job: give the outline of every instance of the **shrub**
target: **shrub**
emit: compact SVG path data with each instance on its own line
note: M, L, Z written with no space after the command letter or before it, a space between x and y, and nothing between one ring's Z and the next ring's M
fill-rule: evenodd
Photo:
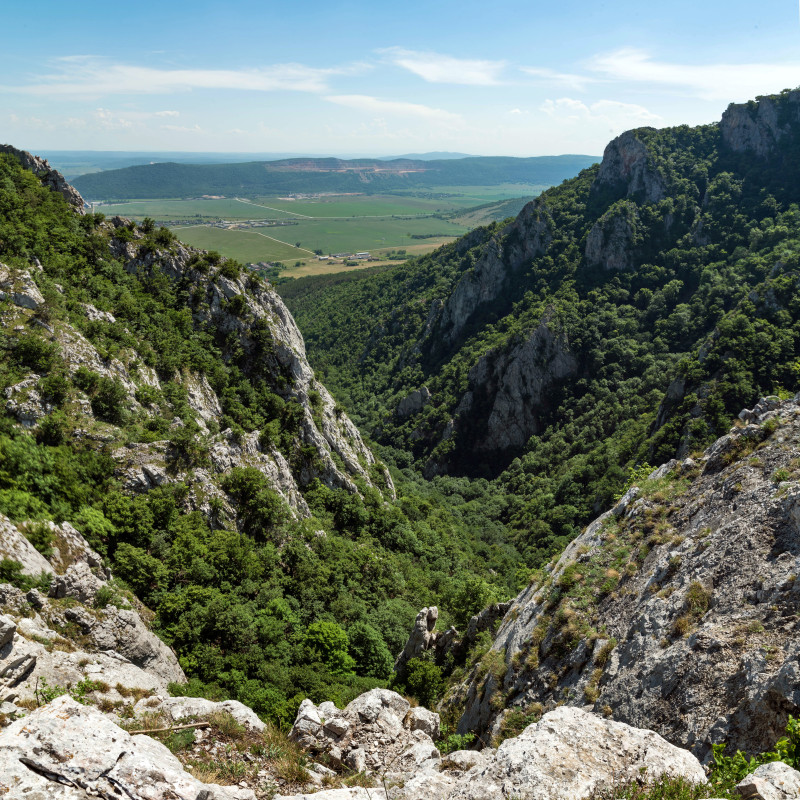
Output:
M123 410L122 405L127 398L127 392L123 384L117 379L103 376L99 379L95 394L91 399L92 408L95 414L114 422L120 422Z
M420 704L428 708L434 708L439 697L444 689L444 681L441 669L433 663L426 659L415 658L408 661L406 667L404 681L405 688L408 693L417 699Z
M311 656L315 657L327 666L333 674L342 674L352 672L355 666L355 662L348 652L349 641L346 633L340 626L333 622L319 621L308 626L305 637L305 645Z
M41 378L38 383L38 388L42 395L56 405L61 405L68 396L71 385L69 378L65 371L60 369L54 369L47 375Z
M50 574L42 572L38 578L23 574L21 563L4 557L0 561L0 583L9 583L23 591L27 591L33 588L37 588L45 594L49 592L52 578Z
M58 352L58 346L36 335L29 334L19 340L14 350L14 357L20 364L40 373L51 371L57 362Z
M45 522L28 523L22 528L22 532L35 548L39 552L46 557L52 555L53 550L54 534L52 528Z
M393 659L386 644L380 634L371 626L362 622L357 622L348 629L349 645L349 653L355 662L357 674L382 679L388 679L392 673Z

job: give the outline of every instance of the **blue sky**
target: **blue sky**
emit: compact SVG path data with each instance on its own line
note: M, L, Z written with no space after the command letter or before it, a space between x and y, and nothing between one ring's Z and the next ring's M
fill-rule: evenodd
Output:
M716 121L728 103L800 85L800 11L797 0L721 0L662 3L498 0L495 4L467 0L310 2L145 0L113 4L88 0L78 3L33 0L3 4L0 54L0 139L29 150L62 149L293 152L378 155L445 150L485 155L600 154L608 139L631 127Z

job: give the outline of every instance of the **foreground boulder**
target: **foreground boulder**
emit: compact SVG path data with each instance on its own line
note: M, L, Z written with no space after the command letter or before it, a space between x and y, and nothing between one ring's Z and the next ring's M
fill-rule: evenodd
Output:
M607 786L640 779L655 780L662 776L681 777L693 783L703 784L707 782L701 763L690 753L674 746L654 732L631 727L576 708L560 707L544 716L540 722L530 725L519 736L503 742L490 762L465 774L447 797L451 800L501 800L513 796L523 800L580 800Z
M774 762L761 765L737 785L736 789L744 800L789 800L800 797L800 772L782 762Z
M463 752L440 758L412 759L406 756L407 738L396 733L394 742L389 741L390 718L398 719L408 703L393 692L374 690L356 699L342 712L326 702L318 708L304 701L291 735L297 741L318 751L337 749L341 761L354 769L352 748L365 754L361 769L373 774L385 788L368 790L370 799L411 800L422 798L452 800L582 800L610 786L635 781L656 781L662 777L681 778L694 784L707 784L703 767L691 753L674 746L652 731L638 729L577 708L561 707L545 715L542 720L527 727L520 736L505 740L496 751ZM343 789L314 795L321 800L355 800L366 795L363 790ZM783 795L776 795L774 800L784 800Z
M131 735L117 726L101 712L63 696L0 732L0 775L8 797L30 800L87 800L91 797L116 798L146 798L150 800L173 800L178 797L188 800L256 800L252 791L203 783L184 771L182 764L163 744L145 735Z

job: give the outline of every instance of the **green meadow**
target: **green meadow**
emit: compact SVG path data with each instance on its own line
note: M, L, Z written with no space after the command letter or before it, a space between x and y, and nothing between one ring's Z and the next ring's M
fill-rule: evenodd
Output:
M369 251L377 256L381 250L405 249L416 254L427 252L483 223L480 213L460 216L476 206L513 197L534 196L542 187L525 184L506 184L495 187L465 187L445 186L388 195L325 195L310 197L209 198L144 200L134 199L123 202L97 204L94 209L108 216L119 215L139 220L149 216L162 224L168 224L180 239L189 245L218 252L244 262L280 261L290 266L296 261L313 259L315 250L330 253ZM292 220L293 224L259 228L235 227L248 220ZM220 220L231 224L225 229L210 224Z

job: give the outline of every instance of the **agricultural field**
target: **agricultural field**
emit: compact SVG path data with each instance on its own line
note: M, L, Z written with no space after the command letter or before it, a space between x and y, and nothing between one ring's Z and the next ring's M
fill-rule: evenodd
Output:
M543 187L521 184L505 184L497 187L433 187L429 190L385 195L350 194L285 197L205 197L189 199L136 200L95 204L94 210L109 216L119 215L138 220L149 217L170 228L188 245L219 252L246 263L263 262L280 262L287 268L284 274L296 276L344 271L354 267L342 261L318 262L314 251L319 250L326 254L368 252L382 263L391 263L381 255L403 248L410 255L424 254L491 219L476 208L514 198L535 196Z

